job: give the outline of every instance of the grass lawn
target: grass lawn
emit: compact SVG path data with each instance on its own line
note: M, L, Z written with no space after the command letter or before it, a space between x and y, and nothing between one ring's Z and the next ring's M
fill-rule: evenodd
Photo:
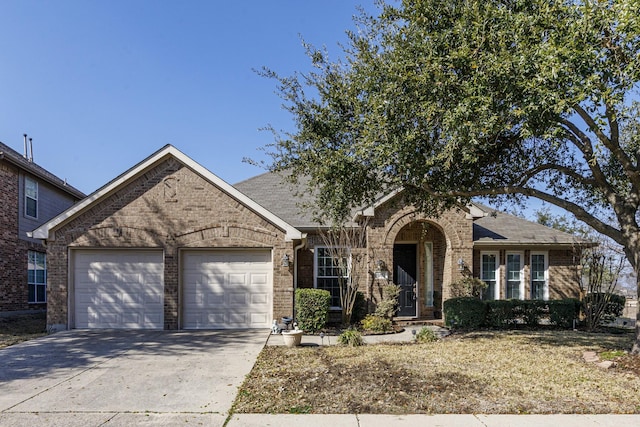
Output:
M0 316L0 348L6 347L14 344L32 339L41 336L46 335L46 312L14 315L8 316Z
M633 333L616 334L563 331L483 331L453 335L435 343L421 344L383 344L352 348L333 346L287 348L283 347L265 347L240 390L234 406L234 412L245 413L489 413L640 413L640 357L627 355L620 351L631 348ZM605 370L583 360L583 351L595 351L604 359L615 359L616 367Z

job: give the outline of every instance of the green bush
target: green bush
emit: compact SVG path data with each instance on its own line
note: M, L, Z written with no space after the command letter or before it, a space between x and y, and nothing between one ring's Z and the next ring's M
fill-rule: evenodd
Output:
M443 309L447 326L452 328L471 329L477 328L484 324L486 313L486 306L484 302L476 298L468 297L460 297L446 300L443 304Z
M431 329L427 327L422 327L418 332L416 335L416 342L421 343L425 343L437 341L439 339L436 333Z
M517 314L515 309L517 308L520 301L516 300L491 300L485 302L486 306L486 314L485 325L494 328L506 328L517 323L516 322Z
M338 343L342 345L353 347L361 346L365 344L362 335L358 330L354 329L348 329L338 336Z
M311 333L316 332L325 327L328 319L331 298L331 294L327 290L313 289L297 289L295 295L296 320L300 329Z
M479 299L482 294L488 286L485 282L478 278L474 277L465 277L452 283L450 287L452 297L475 297Z
M573 320L577 318L580 310L581 304L579 300L570 298L568 299L546 301L548 308L550 322L554 325L566 328L572 327L573 323Z
M547 301L539 300L524 300L520 302L519 307L517 311L518 316L521 317L524 323L529 326L538 326L540 323L540 319L548 315L547 307L548 307Z
M362 320L361 325L363 329L369 331L377 333L384 333L392 330L392 323L391 319L386 318L374 315L368 315Z

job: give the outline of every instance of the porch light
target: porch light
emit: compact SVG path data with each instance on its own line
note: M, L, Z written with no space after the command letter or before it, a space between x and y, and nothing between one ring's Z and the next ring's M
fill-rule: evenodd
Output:
M461 258L459 258L458 263L459 272L460 271L464 271L466 266L465 261Z
M288 255L286 254L285 253L281 260L281 266L284 267L289 267L290 263L290 259Z
M384 261L383 260L379 260L377 261L376 262L376 268L374 272L375 278L378 279L388 280L389 274L388 270Z

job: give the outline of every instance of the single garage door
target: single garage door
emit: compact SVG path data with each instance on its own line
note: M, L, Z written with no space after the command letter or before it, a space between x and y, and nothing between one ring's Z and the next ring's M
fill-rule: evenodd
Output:
M272 273L273 269L270 250L212 250L210 251L185 251L182 258L183 320L182 327L186 329L229 329L252 328L270 328L272 320Z
M78 250L73 253L74 268L75 328L157 329L163 329L164 296L163 263L163 251L119 250Z

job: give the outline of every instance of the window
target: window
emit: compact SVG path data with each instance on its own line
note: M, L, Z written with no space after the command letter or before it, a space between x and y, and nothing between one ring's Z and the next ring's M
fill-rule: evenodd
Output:
M433 242L424 242L425 253L424 276L426 288L426 299L425 303L427 307L434 307L434 289L433 266Z
M499 257L497 252L487 252L481 254L481 280L485 282L489 286L483 291L482 299L488 300L499 299Z
M547 253L531 253L531 299L548 300L549 298L549 294L547 276Z
M44 253L32 251L28 251L28 303L42 303L46 302L46 256Z
M519 253L507 253L506 258L506 290L505 295L506 299L523 299L524 297L523 264L523 256Z
M339 254L335 249L324 247L316 247L315 251L316 269L315 267L316 284L316 288L326 290L331 293L331 306L337 308L341 307L340 298L340 280L345 281L349 276L349 262L346 256L338 257L333 257Z
M34 180L28 177L25 177L25 215L33 218L37 218L38 214L38 183Z

